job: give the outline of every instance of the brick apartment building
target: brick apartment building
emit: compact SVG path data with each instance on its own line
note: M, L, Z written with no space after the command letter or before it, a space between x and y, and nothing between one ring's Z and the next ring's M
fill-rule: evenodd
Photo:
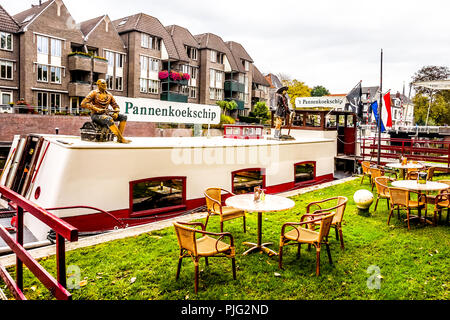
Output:
M106 79L109 91L115 95L133 98L145 98L189 103L214 104L220 100L236 100L240 114L247 114L255 101L268 101L268 97L264 96L270 86L253 64L253 60L241 44L232 41L224 42L220 36L209 33L194 36L185 28L177 25L165 26L155 17L142 13L111 21L107 14L77 24L61 0L49 0L11 17L0 5L0 105L7 106L12 102L23 100L40 114L54 114L63 113L80 114L80 102L95 86L95 81L100 78ZM170 75L172 71L189 75L181 79Z

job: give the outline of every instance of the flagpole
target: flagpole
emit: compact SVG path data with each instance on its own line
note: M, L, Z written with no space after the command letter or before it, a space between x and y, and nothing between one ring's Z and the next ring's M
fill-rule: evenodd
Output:
M381 163L381 129L382 117L383 97L383 86L382 88L383 82L383 49L381 49L381 60L380 81L380 105L378 111L379 114L378 119L378 152L377 163L380 167Z

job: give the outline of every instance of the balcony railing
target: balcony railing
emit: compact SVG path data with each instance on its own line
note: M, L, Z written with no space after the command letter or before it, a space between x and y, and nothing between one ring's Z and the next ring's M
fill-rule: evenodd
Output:
M69 70L90 71L91 71L92 67L92 64L91 57L82 55L75 55L77 54L69 56L68 62L69 62L68 66Z
M178 102L187 103L188 101L188 95L183 94L169 91L170 92L162 92L160 98L161 100L166 101Z
M235 80L225 80L224 87L225 92L239 92L244 93L245 91L245 85Z
M74 97L84 97L88 95L91 92L92 88L91 84L88 82L83 82L79 81L77 82L73 82L69 83L68 89L69 93L69 96Z

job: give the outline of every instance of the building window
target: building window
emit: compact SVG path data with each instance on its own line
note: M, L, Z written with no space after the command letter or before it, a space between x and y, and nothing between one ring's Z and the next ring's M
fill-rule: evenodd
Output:
M37 95L37 104L38 110L44 112L45 114L48 110L48 93L42 92L38 92Z
M107 89L110 90L114 90L114 77L111 75L106 75L106 79L105 79L107 83Z
M155 71L155 72L159 71L159 64L160 60L158 59L150 58L150 64L149 62L150 70L151 71Z
M61 57L62 55L62 41L57 39L51 39L51 55L57 57Z
M198 50L195 48L187 46L186 49L187 55L191 60L195 60L196 62L198 54Z
M159 81L148 79L148 93L157 94L159 93Z
M2 105L9 105L13 100L12 92L1 92L0 103Z
M142 93L146 93L147 91L147 79L140 79L140 92Z
M245 94L244 97L244 102L246 105L249 101L249 94Z
M242 63L244 67L245 71L249 71L250 69L250 62L245 60L242 60Z
M108 66L110 67L114 67L114 53L109 51L105 50L105 57L108 61Z
M308 161L310 162L304 162L298 163L294 165L295 175L295 183L301 183L311 181L315 179L316 177L316 162L312 161Z
M265 188L265 178L264 169L257 168L255 169L246 169L237 171L232 173L232 192L235 194L239 194L250 193L254 192L254 188L259 186L260 187Z
M0 32L0 49L4 50L8 50L12 51L13 49L13 41L12 34L4 32Z
M13 80L13 62L7 61L0 61L0 79L11 80Z
M48 39L47 37L39 36L38 34L37 39L37 52L40 54L47 54L49 53L48 46Z
M121 77L115 77L115 89L119 91L122 91L123 89L123 78Z
M50 67L50 82L55 83L61 84L61 68L57 67Z
M53 114L60 111L61 109L61 96L60 94L52 93L50 95L50 103L51 113Z
M223 100L223 96L224 90L222 89L217 89L216 87L215 92L215 99L218 100Z
M210 88L210 100L214 100L215 98L215 88Z
M159 38L155 38L147 34L142 33L141 36L141 47L156 50L160 50L160 44L161 40Z
M195 87L189 87L189 98L195 99L196 97L197 99L197 88Z
M116 54L116 68L123 68L124 56L123 54L117 53Z
M143 33L141 35L141 47L145 48L149 48L149 36Z
M186 197L186 177L163 177L161 178L154 178L130 182L130 212L137 214L149 214L185 209Z
M48 66L44 65L39 65L38 63L37 68L37 80L41 82L48 82Z
M213 63L217 62L217 52L213 50L211 50L210 53L210 58L211 62L215 62Z
M212 69L210 69L210 87L222 89L223 87L223 72L218 70Z

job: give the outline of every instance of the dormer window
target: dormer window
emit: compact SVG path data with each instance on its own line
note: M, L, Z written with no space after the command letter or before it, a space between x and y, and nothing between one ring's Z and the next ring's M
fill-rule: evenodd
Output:
M22 23L25 23L30 21L34 16L35 15L30 15L26 17L25 20L24 19Z
M249 71L250 69L250 62L245 60L242 60L242 65L244 66L245 70L245 71Z
M197 49L192 47L186 46L186 51L187 55L191 60L195 60L196 62L198 54L198 50Z
M121 21L118 25L118 26L122 26L123 25L129 20L127 19L125 19Z

